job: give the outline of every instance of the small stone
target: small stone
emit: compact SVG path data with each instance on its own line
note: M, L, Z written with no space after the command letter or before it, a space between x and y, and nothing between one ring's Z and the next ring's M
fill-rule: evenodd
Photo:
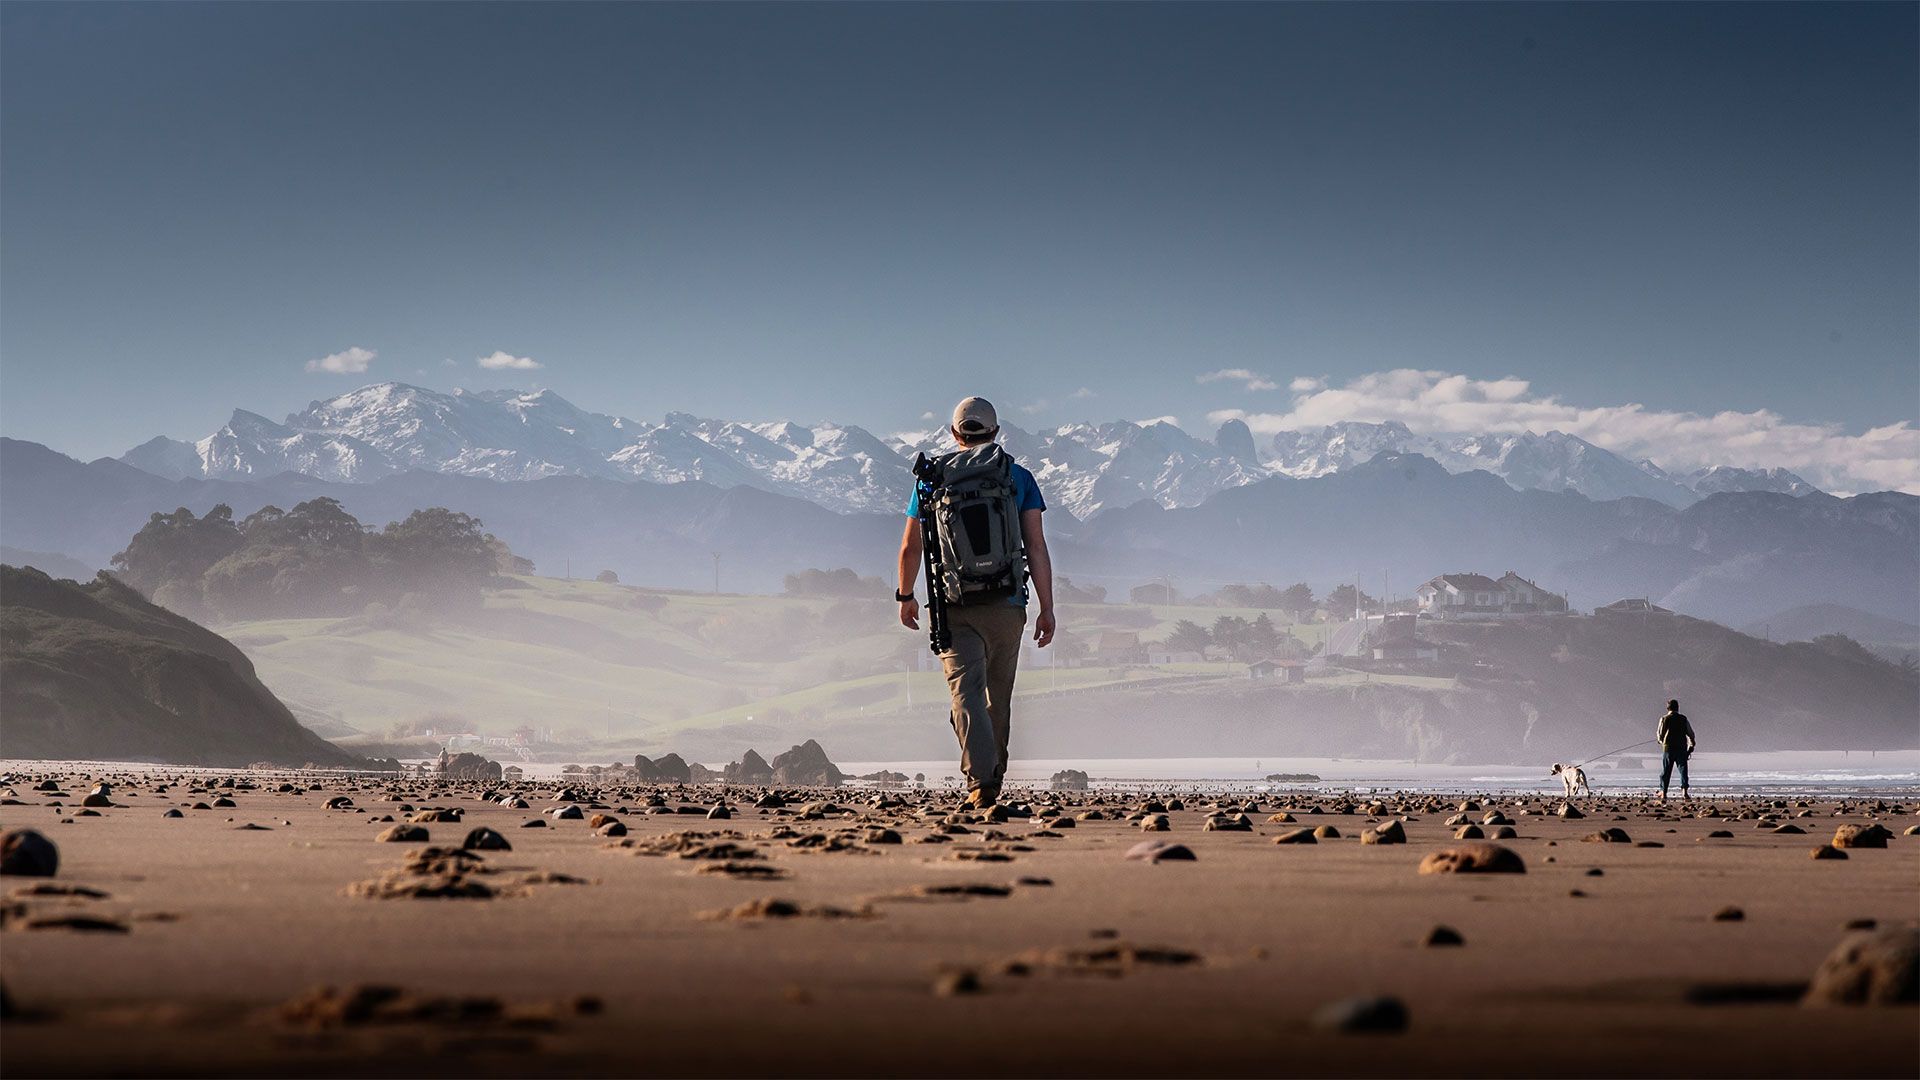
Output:
M1128 849L1125 859L1155 863L1166 861L1195 861L1196 857L1190 848L1183 844L1158 841L1144 841Z
M1303 828L1295 828L1283 832L1274 838L1273 843L1278 844L1315 844L1317 841L1314 830Z
M1464 939L1458 931L1451 927L1444 925L1437 925L1428 932L1424 942L1427 947L1464 946Z
M946 997L980 994L984 989L977 973L969 968L943 973L935 982L934 991L937 996Z
M1854 824L1843 824L1838 827L1830 845L1836 848L1873 848L1884 849L1892 835L1890 831L1877 824L1862 825Z
M1317 1028L1348 1033L1396 1033L1406 1030L1409 1020L1408 1009L1399 999L1387 996L1353 998L1334 1002L1318 1010L1312 1017L1312 1023Z
M163 818L176 819L184 818L185 815L177 808L170 808L162 814Z
M1810 857L1816 860L1845 860L1849 857L1846 851L1838 847L1828 845L1824 845L1811 850Z
M609 819L593 831L599 836L611 838L615 838L627 835L628 830L624 823L616 819Z
M1848 936L1828 955L1814 976L1802 1004L1811 1005L1887 1005L1920 1002L1920 928L1904 927L1858 933Z
M1170 831L1170 821L1167 815L1162 813L1154 813L1142 818L1138 827L1143 831Z
M1575 820L1585 818L1586 814L1569 803L1563 803L1557 811L1557 815L1563 819L1570 820Z
M1460 826L1454 833L1455 840L1479 840L1485 838L1485 833L1479 825L1468 823Z
M489 827L481 826L471 830L463 840L462 846L463 850L511 850L511 846L504 836Z
M1383 845L1407 843L1404 828L1398 820L1390 820L1362 833L1361 838L1362 843Z
M1456 847L1440 850L1425 857L1419 865L1419 872L1423 874L1456 873L1525 873L1525 865L1521 857L1510 849L1489 843L1470 843Z
M8 830L0 840L0 875L32 877L50 877L56 874L59 861L57 847L40 833L31 829Z
M1740 907L1728 905L1718 910L1712 915L1713 921L1728 922L1743 921L1745 917L1744 912Z
M731 819L733 815L731 809L724 805L716 805L706 812L706 817L710 820L727 820Z
M393 825L377 834L376 840L380 842L426 842L430 839L429 832L426 828L416 825L401 823Z
M521 828L543 828L548 825L544 819L534 818L536 819L530 819L522 823Z
M1322 825L1315 828L1313 832L1316 838L1324 840L1327 839L1338 839L1341 835L1337 828L1331 825Z
M1616 827L1609 828L1590 834L1583 838L1583 842L1598 843L1632 843L1631 837L1623 829Z
M1490 834L1490 839L1513 839L1517 837L1517 831L1513 826L1507 825L1500 825L1493 828Z

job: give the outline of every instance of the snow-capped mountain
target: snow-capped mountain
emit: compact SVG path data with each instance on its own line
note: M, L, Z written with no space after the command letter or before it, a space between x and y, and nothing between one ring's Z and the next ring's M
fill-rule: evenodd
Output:
M1699 498L1688 487L1657 469L1634 463L1582 439L1560 432L1489 435L1447 434L1416 434L1397 420L1378 423L1345 422L1323 428L1279 433L1273 438L1274 468L1285 474L1306 479L1352 468L1383 452L1422 454L1456 474L1480 469L1501 477L1515 488L1578 492L1598 501L1631 496L1650 498L1677 507L1687 506Z
M944 432L905 433L883 438L854 425L721 421L673 412L654 424L583 410L550 390L443 393L399 383L380 383L311 404L280 423L241 409L221 429L193 444L158 437L122 455L121 462L166 478L258 479L293 471L331 482L359 483L412 469L516 481L566 474L667 483L701 480L724 488L747 486L811 501L841 512L897 512L903 503L913 454L951 449ZM1744 490L1811 492L1812 486L1785 470L1708 469L1679 478L1648 462L1634 463L1576 437L1559 432L1494 435L1418 435L1399 422L1351 423L1276 435L1264 460L1244 422L1228 421L1210 442L1165 422L1075 423L1033 433L1005 425L1003 442L1037 476L1051 505L1081 518L1149 500L1170 508L1196 505L1219 492L1278 474L1306 479L1349 470L1384 452L1422 454L1455 474L1484 469L1516 488L1579 492L1598 501L1639 495L1681 508L1712 492Z
M1167 507L1196 505L1214 493L1271 475L1265 465L1236 460L1229 452L1163 421L1144 425L1119 421L1105 424L1070 424L1049 431L1029 432L1004 424L1002 441L1010 453L1033 472L1050 505L1061 506L1083 519L1098 511L1151 500ZM941 432L902 437L898 443L909 460L915 452L933 453L952 448Z
M1761 469L1748 469L1729 466L1715 466L1698 470L1687 475L1685 482L1690 489L1701 496L1725 492L1743 492L1754 491L1784 493L1795 497L1818 492L1818 488L1794 473L1783 468Z

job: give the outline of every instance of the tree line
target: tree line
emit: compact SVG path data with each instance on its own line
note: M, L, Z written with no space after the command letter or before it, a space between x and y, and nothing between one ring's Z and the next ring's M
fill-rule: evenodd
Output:
M1174 652L1193 652L1205 656L1216 651L1229 658L1245 662L1276 657L1291 636L1280 631L1265 612L1251 620L1224 614L1213 621L1211 627L1204 627L1194 621L1183 619L1176 622L1163 643L1165 648Z
M320 496L285 510L269 505L236 522L231 507L219 504L200 517L185 508L154 514L111 562L117 576L163 606L189 616L229 621L274 617L342 616L366 613L370 606L440 609L474 606L499 573L531 573L532 562L512 554L505 544L484 531L478 518L443 508L421 509L378 530L363 525L334 499Z

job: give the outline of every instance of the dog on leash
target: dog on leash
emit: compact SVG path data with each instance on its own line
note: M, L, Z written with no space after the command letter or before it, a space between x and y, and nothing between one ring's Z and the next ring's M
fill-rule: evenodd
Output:
M1571 798L1582 791L1591 797L1592 791L1583 769L1577 766L1554 763L1551 768L1551 774L1560 776L1565 786L1566 797Z

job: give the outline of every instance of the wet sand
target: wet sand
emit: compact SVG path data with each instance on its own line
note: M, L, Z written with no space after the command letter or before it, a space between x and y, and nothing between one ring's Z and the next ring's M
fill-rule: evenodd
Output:
M1459 797L1394 796L1371 808L1336 797L1259 796L1247 832L1205 830L1211 798L1187 793L1161 833L1140 830L1141 795L1009 792L1033 808L1104 816L1047 829L1034 817L991 822L958 813L951 796L848 791L790 793L786 808L754 808L759 789L726 791L731 820L708 820L720 788L579 789L555 804L556 785L516 787L525 810L483 800L484 785L374 780L260 778L258 787L154 790L165 774L110 778L112 806L75 816L94 775L58 774L62 796L32 789L44 776L14 773L0 825L37 829L60 849L56 877L0 879L9 894L0 968L8 1000L0 1074L37 1075L1481 1075L1912 1076L1920 1073L1920 1015L1913 1006L1803 1006L1797 994L1857 919L1903 928L1920 916L1920 843L1911 802L1715 799L1710 818L1632 800L1583 800L1584 820L1552 817L1560 799L1499 797L1466 814L1476 824L1495 807L1512 818L1524 874L1420 874L1424 857L1454 847ZM1356 1034L1315 1022L1330 1002L1388 994L1406 1006L1404 1031ZM1809 858L1842 824L1875 821L1894 831L1886 849L1852 849L1844 861ZM439 852L425 874L407 870L411 852L454 847L484 825L512 845L469 860ZM376 842L376 834L428 808L458 809L461 821L424 821L428 843ZM1127 859L1147 840L1185 844L1193 861ZM1403 815L1405 844L1362 844L1361 832ZM1342 838L1275 845L1279 833L1325 824ZM20 895L46 886L85 886L106 896ZM1437 924L1457 930L1462 946L1424 945ZM592 815L617 817L627 835L599 836ZM1630 843L1581 841L1604 828L1624 829ZM492 896L413 898L420 890L491 892ZM542 811L571 803L583 817L560 821ZM1290 806L1295 825L1266 820Z

